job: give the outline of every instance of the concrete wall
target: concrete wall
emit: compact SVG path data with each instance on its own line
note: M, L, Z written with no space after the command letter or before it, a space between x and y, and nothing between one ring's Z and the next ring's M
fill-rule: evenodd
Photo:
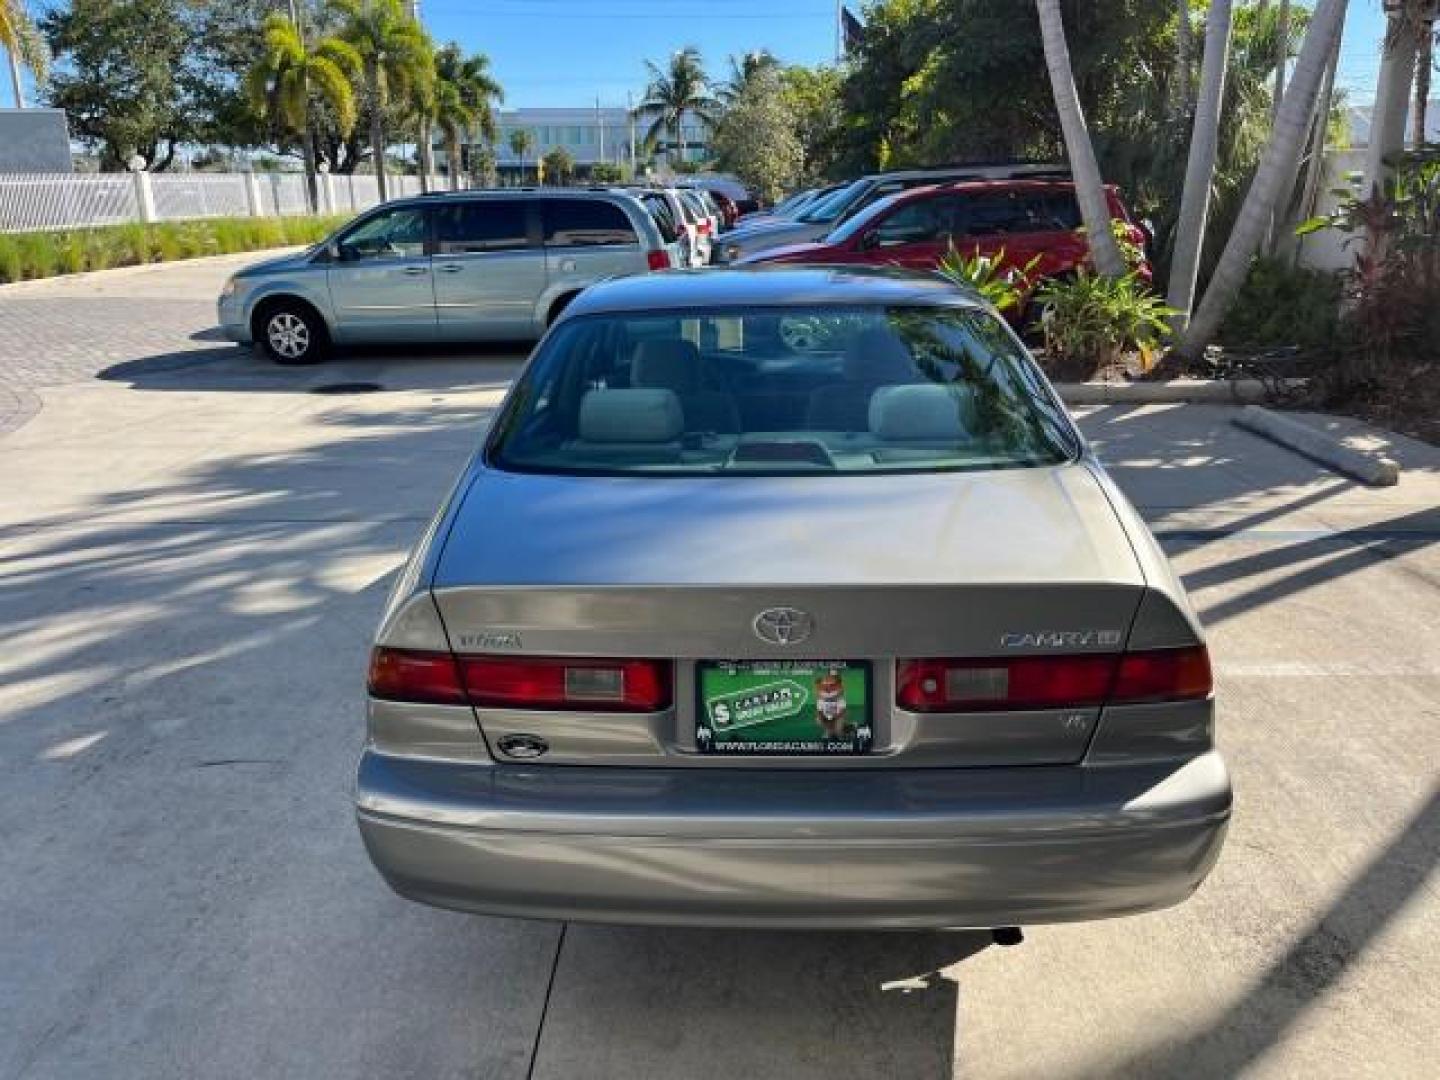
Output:
M1319 185L1314 216L1323 216L1332 213L1338 208L1340 197L1334 193L1336 189L1356 187L1353 176L1364 172L1365 149L1351 149L1327 152L1325 174ZM1299 246L1301 264L1315 269L1332 270L1348 269L1353 265L1356 252L1355 244L1348 243L1350 236L1337 230L1327 229L1294 240Z
M62 110L34 108L30 109L0 109L0 174L15 173L67 173L73 171L66 115Z

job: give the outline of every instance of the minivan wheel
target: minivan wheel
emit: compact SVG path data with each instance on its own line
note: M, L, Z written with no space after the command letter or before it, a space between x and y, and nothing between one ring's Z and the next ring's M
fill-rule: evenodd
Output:
M323 357L327 342L323 323L315 312L307 306L298 303L282 302L267 308L258 320L257 338L265 352L274 362L284 365L301 365L319 362Z

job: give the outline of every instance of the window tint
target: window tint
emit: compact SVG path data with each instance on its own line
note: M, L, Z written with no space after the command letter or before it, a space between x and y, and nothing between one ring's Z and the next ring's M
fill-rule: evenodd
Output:
M655 220L663 238L666 243L674 243L680 235L680 229L668 202L663 196L655 193L648 193L640 196L643 203L648 209Z
M1064 192L996 192L974 195L967 199L965 231L974 235L1068 231L1080 227L1080 215L1073 194Z
M975 309L798 306L696 313L637 312L577 317L560 325L522 377L487 446L487 458L499 468L533 472L683 475L806 473L837 474L1032 467L1069 461L1078 451L1078 439L1018 341L996 317Z
M347 261L382 258L418 257L425 255L426 212L423 207L403 207L380 213L364 221L344 236L339 242L342 258Z
M593 200L545 200L542 204L542 219L544 223L544 241L547 246L600 246L638 243L638 238L628 215L616 204L597 199Z
M901 207L877 226L876 235L882 247L914 243L939 242L954 232L956 200L952 198L924 198Z
M505 199L442 204L436 207L437 253L442 254L467 254L522 249L528 246L527 229L527 201L516 199Z

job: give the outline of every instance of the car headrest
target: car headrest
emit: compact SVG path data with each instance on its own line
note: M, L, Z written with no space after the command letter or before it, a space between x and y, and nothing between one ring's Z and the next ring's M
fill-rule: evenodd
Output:
M631 386L669 389L681 394L696 392L701 388L700 354L697 346L688 340L676 338L642 341L636 345L632 359Z
M588 391L581 400L578 423L578 437L585 442L616 444L661 443L677 440L684 427L683 411L678 396L669 389L644 388L640 389L602 389Z
M854 336L847 344L843 360L844 379L878 386L912 381L916 375L910 349L892 332L885 328L871 327Z
M869 409L869 429L876 437L890 441L964 439L968 434L967 419L973 411L973 390L963 385L912 384L880 387L872 396Z

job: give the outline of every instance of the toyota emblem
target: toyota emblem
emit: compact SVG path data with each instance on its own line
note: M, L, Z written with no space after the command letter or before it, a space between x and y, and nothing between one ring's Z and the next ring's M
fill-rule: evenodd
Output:
M786 607L775 607L760 612L753 621L753 629L761 640L772 644L785 646L798 644L808 639L814 631L815 623L813 616L802 610Z

